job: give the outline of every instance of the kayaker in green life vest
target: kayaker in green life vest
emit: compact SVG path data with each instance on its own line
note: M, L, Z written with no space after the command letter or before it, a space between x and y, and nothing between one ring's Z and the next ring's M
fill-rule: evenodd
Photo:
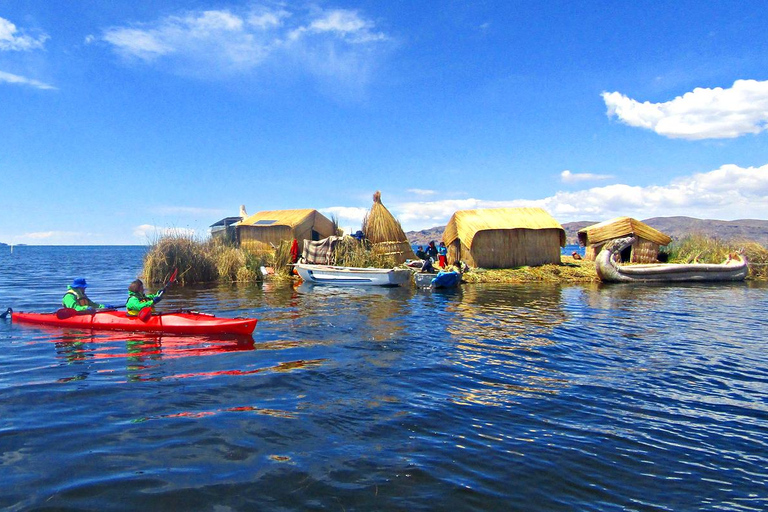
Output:
M76 278L69 287L62 299L62 304L65 308L69 308L81 311L92 309L102 309L106 307L105 305L94 302L88 298L85 292L87 285L85 278Z
M144 286L141 280L135 279L129 286L129 297L126 303L127 316L138 316L141 310L147 307L153 308L155 303L159 302L163 294L163 290L162 290L156 294L144 294Z

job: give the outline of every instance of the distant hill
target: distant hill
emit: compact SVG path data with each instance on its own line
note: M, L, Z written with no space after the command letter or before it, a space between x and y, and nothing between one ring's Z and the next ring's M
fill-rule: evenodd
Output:
M748 240L755 241L768 248L768 220L747 219L728 221L702 219L680 216L674 217L657 217L641 220L646 224L668 235L674 240L683 238L690 235L701 234L726 241L735 240ZM440 242L445 226L438 226L426 230L406 232L407 236L412 245L426 245L431 239ZM577 232L585 227L595 224L600 221L579 221L562 224L566 234L567 244L572 245L578 244Z

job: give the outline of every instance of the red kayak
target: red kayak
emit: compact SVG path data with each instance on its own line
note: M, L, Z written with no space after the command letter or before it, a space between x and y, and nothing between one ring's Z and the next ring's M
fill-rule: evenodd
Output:
M257 325L257 319L234 318L218 318L213 315L191 311L153 314L144 320L134 316L128 316L125 311L88 311L78 312L68 309L62 309L54 313L11 312L11 317L14 322L73 328L147 332L177 334L228 334L251 335Z

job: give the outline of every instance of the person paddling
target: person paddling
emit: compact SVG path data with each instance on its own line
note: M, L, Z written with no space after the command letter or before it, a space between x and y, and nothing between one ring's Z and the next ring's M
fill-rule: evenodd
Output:
M85 288L88 286L85 278L76 278L68 288L62 299L62 304L65 308L69 308L78 311L83 311L91 309L103 309L107 307L103 304L96 303L88 298L85 292Z
M159 291L157 294L145 294L144 286L142 281L136 278L129 286L129 296L126 304L127 316L138 316L142 309L149 307L149 308L153 308L154 304L160 301L164 292L164 289Z

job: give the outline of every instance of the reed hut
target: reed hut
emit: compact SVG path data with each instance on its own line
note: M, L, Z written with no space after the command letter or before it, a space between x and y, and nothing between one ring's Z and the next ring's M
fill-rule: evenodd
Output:
M293 210L263 211L247 217L236 225L238 239L240 246L255 252L265 252L272 251L279 246L281 242L297 240L299 245L299 252L303 250L304 239L316 241L336 234L336 227L333 222L314 209L297 209Z
M240 217L226 217L209 226L210 228L210 233L212 238L220 240L234 245L236 238L236 224L243 219Z
M660 247L668 245L671 241L670 237L663 233L638 220L628 217L618 217L579 230L577 235L580 244L586 247L585 254L585 259L594 261L597 255L606 243L612 240L632 235L636 237L637 241L621 253L621 262L644 263L654 263L658 261Z
M412 248L399 222L381 202L381 193L377 190L373 196L373 204L363 221L362 230L366 238L372 245L373 251L383 255L390 256L394 259L395 263L402 263L406 260L416 258Z
M566 235L564 229L551 215L541 208L499 208L490 209L463 210L455 212L447 224L442 239L448 248L448 262L462 261L472 267L493 268L510 268L522 266L535 266L552 263L560 264L560 248L565 245Z

